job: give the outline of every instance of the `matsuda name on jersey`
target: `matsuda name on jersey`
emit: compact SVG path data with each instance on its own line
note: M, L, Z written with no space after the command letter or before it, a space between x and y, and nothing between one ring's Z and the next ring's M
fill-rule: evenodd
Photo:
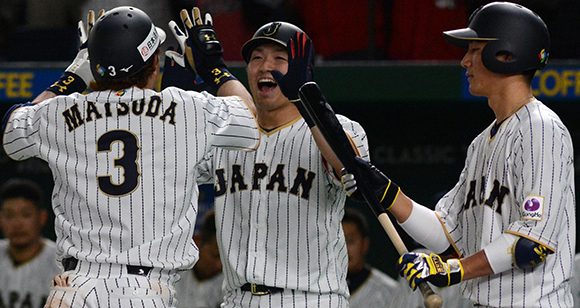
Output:
M85 116L82 115L77 103L65 110L62 114L63 115L69 131L70 132L87 122L100 119L104 116L107 118L114 116L123 116L131 113L137 116L158 117L163 123L168 119L169 124L175 125L175 109L177 105L173 100L167 109L160 113L161 99L159 96L153 95L153 96L133 101L129 103L121 102L116 103L116 108L111 108L111 103L108 102L103 104L87 101L86 104Z

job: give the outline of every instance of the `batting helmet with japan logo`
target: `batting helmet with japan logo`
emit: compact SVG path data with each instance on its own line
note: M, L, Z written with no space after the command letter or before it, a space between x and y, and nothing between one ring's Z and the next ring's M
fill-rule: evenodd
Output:
M136 74L147 64L166 37L165 31L155 26L147 14L138 8L123 6L108 11L97 20L89 35L88 42L88 51L91 69L93 75L96 81L103 80L116 80L128 77Z
M276 43L286 47L289 39L297 32L305 32L298 27L290 23L278 21L265 24L256 31L252 38L245 43L242 48L242 55L247 64L249 62L251 53L256 47L266 43Z
M486 68L493 72L503 74L516 74L541 69L547 64L550 51L550 39L547 27L543 20L536 13L521 5L508 2L494 2L483 6L474 11L469 20L469 27L444 32L445 39L450 43L457 46L466 48L473 41L487 42L482 52L482 61ZM499 61L498 56L503 54L510 56L508 61Z

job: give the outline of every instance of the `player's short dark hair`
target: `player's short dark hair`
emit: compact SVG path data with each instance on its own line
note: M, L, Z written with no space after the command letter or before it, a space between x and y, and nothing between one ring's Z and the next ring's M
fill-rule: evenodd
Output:
M216 236L215 210L209 210L205 215L203 219L203 222L199 234L201 243L205 243L215 238Z
M112 90L117 91L129 88L135 86L139 88L145 88L148 82L150 76L154 73L156 69L155 65L155 59L159 59L158 58L160 54L160 49L158 48L154 55L150 59L140 71L133 75L125 78L113 80L109 80L105 79L93 82L91 82L90 86L91 90L96 91Z
M22 198L30 201L38 208L42 208L42 190L38 184L30 180L24 179L16 178L6 181L0 188L0 207L1 209L5 201L5 200L18 198Z
M354 209L356 208L347 207L346 209L345 207L345 212L344 216L342 220L343 223L353 223L357 228L362 235L362 236L366 238L369 234L369 230L368 223L364 215L361 211Z

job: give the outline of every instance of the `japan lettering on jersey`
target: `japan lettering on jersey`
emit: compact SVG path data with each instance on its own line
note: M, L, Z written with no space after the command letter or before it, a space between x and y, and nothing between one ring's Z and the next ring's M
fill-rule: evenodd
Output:
M473 140L469 148L465 166L457 185L438 202L436 210L444 222L447 230L461 254L468 256L482 249L504 232L527 238L542 244L555 252L532 271L514 269L498 274L467 281L462 284L462 295L476 303L486 306L504 306L548 307L557 303L572 306L572 299L569 295L568 281L572 272L572 261L575 251L576 236L574 187L573 148L570 134L556 114L540 102L536 100L527 104L502 123L494 137L490 137L493 124Z
M56 217L55 224L59 257L71 256L89 262L140 265L167 269L190 268L197 259L197 250L192 240L198 194L195 171L195 166L212 147L240 150L254 150L259 143L259 132L254 118L244 103L237 97L215 97L205 93L189 92L174 88L168 88L159 93L148 89L130 88L123 91L106 91L57 97L33 106L21 107L13 111L6 125L3 144L8 155L15 160L37 157L47 161L55 179L52 203Z
M347 252L341 223L346 196L339 181L323 158L305 122L300 118L282 127L262 135L260 146L256 152L237 152L215 149L200 166L200 182L212 182L215 186L216 224L225 277L225 292L232 292L248 282L282 288L324 294L334 293L349 296L346 283L347 263ZM365 132L359 124L341 116L337 117L347 133L352 139L361 157L368 160L368 145Z

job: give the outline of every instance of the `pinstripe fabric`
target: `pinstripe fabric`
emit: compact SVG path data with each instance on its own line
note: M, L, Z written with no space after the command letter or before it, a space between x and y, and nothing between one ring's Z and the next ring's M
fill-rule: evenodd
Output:
M437 204L436 209L443 219L452 238L463 255L470 255L482 249L504 232L527 237L556 251L532 271L513 269L499 274L467 281L462 284L462 294L475 303L499 307L572 307L569 281L573 268L576 236L573 149L570 134L556 114L537 100L527 104L503 123L495 136L490 138L491 125L471 143L463 172L457 185ZM542 210L532 213L540 216L531 217L525 208L524 201L531 196L543 198Z
M48 298L45 307L50 308L81 307L109 308L130 307L155 308L170 308L175 307L176 302L172 288L164 282L152 280L146 277L134 275L127 275L108 278L95 278L66 272L58 276L68 281L67 286L57 286L52 288Z
M252 296L249 292L245 292L240 290L235 290L225 296L224 302L222 308L252 307L267 308L345 308L349 307L347 299L343 296L335 293L323 294L314 294L302 291L286 290L280 293L273 294L262 296Z
M268 134L262 134L260 146L256 152L235 152L216 149L200 166L200 181L214 183L216 190L215 198L217 233L225 276L225 294L230 296L244 284L248 282L306 292L316 300L320 294L336 293L347 298L348 290L346 283L347 255L341 222L346 197L339 182L328 170L306 124L301 118ZM368 159L368 145L365 132L359 124L339 115L339 120L356 145L363 158Z
M237 150L254 150L259 143L259 132L254 118L239 97L217 98L205 93L188 92L175 88L169 88L159 93L149 90L131 88L120 92L107 91L56 97L37 105L14 110L6 126L3 146L9 156L17 160L38 157L48 162L53 174L55 184L52 199L53 208L56 216L55 227L59 259L68 256L94 263L106 263L140 265L170 270L190 268L198 258L198 252L192 240L197 208L198 191L194 167L211 148L220 147Z
M43 246L38 255L34 256L34 258L24 263L15 264L9 248L9 243L7 239L0 240L0 307L41 307L46 301L49 291L49 287L54 276L60 272L59 267L55 260L56 250L56 246L54 242L48 239L41 239Z

